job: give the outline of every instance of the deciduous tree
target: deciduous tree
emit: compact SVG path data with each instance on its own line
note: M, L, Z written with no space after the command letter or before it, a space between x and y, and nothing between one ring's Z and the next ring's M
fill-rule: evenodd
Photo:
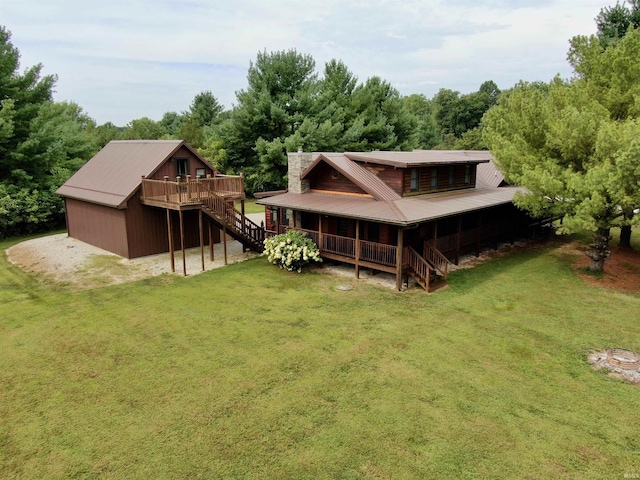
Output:
M55 76L40 77L41 65L29 68L22 74L19 70L19 52L10 42L11 32L0 26L0 237L36 231L60 226L64 219L62 201L53 192L97 150L95 124L77 104L68 102L52 103L52 89L55 83Z

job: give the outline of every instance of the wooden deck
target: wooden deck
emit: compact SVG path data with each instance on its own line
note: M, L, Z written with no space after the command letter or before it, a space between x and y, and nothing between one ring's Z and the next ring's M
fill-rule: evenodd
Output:
M425 253L429 256L425 258L409 246L402 248L399 256L397 246L363 240L300 228L294 228L299 231L305 232L318 246L321 257L349 264L356 265L356 277L359 277L359 268L366 268L394 274L401 276L411 275L428 293L430 290L431 276L438 274L446 282L449 260L432 246L425 245ZM279 224L277 233L284 233L290 228ZM276 231L266 231L267 236L277 235Z
M189 177L176 181L162 180L142 179L141 203L148 205L177 210L186 210L199 208L211 197L222 198L226 201L245 200L244 176L224 176L190 179Z

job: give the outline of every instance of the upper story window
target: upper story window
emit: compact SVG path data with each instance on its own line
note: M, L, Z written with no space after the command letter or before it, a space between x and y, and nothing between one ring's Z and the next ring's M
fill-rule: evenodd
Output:
M176 176L185 177L188 173L188 159L186 158L176 158L175 160L176 172Z
M455 179L456 167L453 165L452 164L449 168L449 187L454 187L456 178Z
M431 170L431 189L437 189L439 185L438 178L438 168L434 166Z
M467 185L471 183L471 167L470 165L466 165L465 168L465 172L464 183Z
M205 168L197 168L196 171L196 177L199 178L205 178L205 172L206 172Z
M420 190L419 189L419 171L416 167L410 170L411 178L410 189L412 192Z

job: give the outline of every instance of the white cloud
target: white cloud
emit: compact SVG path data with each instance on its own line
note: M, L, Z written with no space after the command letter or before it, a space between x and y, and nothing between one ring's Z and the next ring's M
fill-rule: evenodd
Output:
M13 33L13 44L22 52L22 68L42 62L46 72L59 74L56 99L75 100L100 123L110 121L120 125L143 116L159 119L164 112L185 110L197 92L210 89L222 103L231 107L237 90L245 88L247 68L258 52L294 48L315 57L319 71L330 58L339 58L362 80L377 74L395 85L403 94L424 93L430 97L440 88L451 88L466 92L475 90L484 80L493 79L502 88L509 88L519 79L547 81L557 73L567 76L571 73L565 59L569 38L578 34L594 33L594 18L602 6L601 0L585 0L578 3L567 0L480 0L429 1L425 0L325 0L313 3L302 0L236 0L232 1L124 0L1 0L0 19Z

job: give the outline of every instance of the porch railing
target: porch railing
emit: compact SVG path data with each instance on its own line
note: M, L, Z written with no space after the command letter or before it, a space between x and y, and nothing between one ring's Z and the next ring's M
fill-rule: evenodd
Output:
M365 261L390 266L396 265L396 256L397 248L396 246L377 243L368 241L360 240L359 243L360 246L359 259Z
M316 231L299 228L296 229L307 234L307 235L317 246L319 241L318 236L318 232Z
M355 258L355 238L344 237L336 235L322 233L322 246L321 253L325 252L339 255L351 258Z

